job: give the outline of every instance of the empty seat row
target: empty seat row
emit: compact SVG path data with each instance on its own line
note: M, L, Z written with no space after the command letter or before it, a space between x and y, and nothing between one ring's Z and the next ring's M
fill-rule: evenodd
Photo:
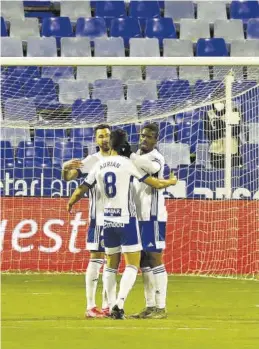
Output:
M123 37L125 47L128 47L130 38L138 38L143 37L154 38L158 38L161 47L165 38L177 38L177 34L174 23L171 18L156 18L147 20L143 34L138 20L133 18L117 18L112 20L109 32L110 37ZM57 42L57 46L60 47L60 41L62 37L71 37L78 36L89 37L91 41L99 37L107 37L107 28L103 18L80 18L77 20L76 33L73 32L72 25L68 17L57 17L53 18L46 18L43 22L41 31L41 35L45 37L55 37ZM190 40L195 42L200 38L210 38L211 36L209 23L205 20L193 20L184 18L180 22L180 39ZM242 21L237 19L227 20L217 19L214 24L214 37L222 37L228 42L240 39L244 39L244 30ZM37 18L29 18L24 20L18 19L11 24L10 33L10 37L18 37L25 41L31 36L40 37L40 32ZM247 26L247 38L250 39L258 38L259 26L259 19L249 19ZM1 36L7 36L7 31L3 18L1 18Z
M127 2L121 1L96 1L94 8L95 16L105 17L108 20L114 17L123 17L129 15L141 19L146 18L161 17L161 7L164 8L163 13L165 17L172 17L176 22L183 18L194 18L195 14L195 7L193 1L131 1L127 7ZM197 3L197 18L210 20L227 18L227 9L226 2L207 1ZM257 1L232 1L229 8L230 18L241 19L245 22L249 19L259 17L259 6ZM79 17L87 17L91 16L91 5L89 1L60 1L60 16L70 16L71 20L75 21ZM1 14L8 19L24 17L24 9L22 1L2 1L2 5Z

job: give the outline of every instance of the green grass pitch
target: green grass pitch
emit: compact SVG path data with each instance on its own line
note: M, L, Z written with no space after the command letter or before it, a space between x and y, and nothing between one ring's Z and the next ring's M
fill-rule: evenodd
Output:
M259 282L225 279L220 279L180 276L169 276L168 293L168 318L164 320L133 320L117 321L108 319L90 320L84 319L85 302L84 275L46 275L42 274L28 275L13 275L3 274L2 279L2 349L103 349L117 348L122 349L197 349L259 349ZM139 277L126 303L126 313L131 313L139 310L144 306L142 279ZM100 305L100 288L98 294L98 302Z

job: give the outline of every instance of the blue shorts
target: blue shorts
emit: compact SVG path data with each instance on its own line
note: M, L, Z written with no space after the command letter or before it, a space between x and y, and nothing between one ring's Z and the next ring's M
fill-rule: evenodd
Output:
M132 252L141 251L142 249L138 223L137 219L135 217L131 217L128 224L120 223L109 221L104 221L104 238L105 252L110 255L121 252Z
M156 220L152 220L148 221L140 221L139 223L141 239L142 244L143 248L143 251L150 252L161 252L165 247L166 224L166 222L160 222Z
M95 220L91 220L88 230L87 243L87 250L91 251L104 252L105 252L104 245L103 226L100 226L96 225L96 221Z

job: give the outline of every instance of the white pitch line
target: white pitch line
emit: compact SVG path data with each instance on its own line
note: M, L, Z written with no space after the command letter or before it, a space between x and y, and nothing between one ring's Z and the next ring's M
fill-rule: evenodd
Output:
M48 295L53 294L49 292L47 293L30 293L33 295Z
M208 330L216 330L216 328L199 328L181 327L177 328L171 327L124 327L113 327L99 326L95 327L89 326L83 326L77 327L79 326L74 327L70 326L51 326L51 329L73 329L77 330L78 329L99 330L150 330L178 330L184 330L188 331L193 330L201 330L199 331ZM22 329L26 328L27 329L29 327L25 326L2 326L2 328Z

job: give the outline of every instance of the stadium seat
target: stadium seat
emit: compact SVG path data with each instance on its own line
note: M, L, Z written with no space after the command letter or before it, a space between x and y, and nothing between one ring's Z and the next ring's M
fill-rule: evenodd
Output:
M90 127L88 128L76 128L71 130L71 132L70 136L71 140L75 142L79 142L84 145L88 144L89 143L91 144L94 140L95 137L94 132L94 128Z
M241 19L246 24L248 20L252 18L259 18L259 6L258 1L232 1L230 5L230 18L233 19Z
M158 148L159 150L165 158L166 164L172 169L177 169L178 166L183 165L190 165L190 150L188 145L187 144L177 143L170 143L172 142L166 143L163 142L159 144Z
M227 20L227 18L226 5L224 1L204 1L202 2L198 2L197 7L197 18L200 19L204 20L210 23L214 23L216 19L217 20Z
M35 133L34 138L35 141L40 141L45 143L47 147L53 147L54 143L57 141L61 142L66 140L66 133L64 129L35 129Z
M207 169L211 169L210 157L209 152L209 148L210 144L208 143L198 143L196 147L196 165L201 165L201 166L206 168Z
M98 17L102 17L105 19L107 27L110 27L111 21L114 18L125 17L126 15L126 11L124 1L97 1L96 5L95 16Z
M175 116L175 120L176 124L178 124L184 122L184 121L195 122L200 120L203 119L204 115L205 109L197 108L187 112L181 112L176 114Z
M250 19L247 24L247 39L259 39L259 18L253 18L255 19Z
M77 69L77 80L86 80L90 83L92 83L96 80L101 79L107 79L107 70L105 66L78 66Z
M230 19L232 20L216 20L214 24L214 37L217 38L223 38L226 42L230 42L233 40L240 40L244 39L244 33L243 22L240 20L234 19Z
M251 144L259 144L259 123L250 123L245 126L248 128L248 142Z
M24 98L14 99L10 98L5 101L4 106L5 120L16 120L17 122L22 121L36 121L37 119L36 107L34 102L32 99Z
M159 141L162 142L174 142L175 140L175 134L174 136L175 130L174 125L173 125L169 122L160 122L159 125Z
M257 144L243 144L245 145L241 145L241 154L243 161L243 165L246 169L250 170L251 169L258 168L259 166L259 145Z
M226 44L224 39L220 38L213 38L211 39L199 39L197 42L196 51L196 55L199 56L207 57L222 56L228 56L228 53Z
M159 42L157 38L133 38L129 40L130 44L130 56L133 57L160 57Z
M14 82L20 79L22 79L20 80L35 78L40 78L41 76L40 68L35 66L14 66L12 67L6 67L4 71L2 71L2 78L6 77L4 76L6 75L9 80L9 84L12 81L13 84Z
M201 142L204 138L203 127L203 123L201 122L195 122L183 121L182 123L178 124L177 138L178 142L184 143L185 144L189 144L191 153L195 153L196 151L196 147L198 142L202 143Z
M74 79L74 68L72 67L59 67L55 66L57 67L42 67L42 77L45 78L49 78L53 80L55 82L59 82L59 80L64 79Z
M196 66L180 66L179 69L179 79L184 80L189 80L190 85L191 84L193 84L198 80L206 80L204 81L210 80L210 78L209 67L203 66L204 67Z
M201 38L210 38L210 29L208 21L203 20L185 19L181 19L180 22L180 39L191 40L192 42L196 42Z
M40 36L39 27L39 23L37 18L27 18L23 19L16 19L11 21L10 28L10 36L19 38L24 41L27 41L28 37L38 37Z
M175 23L179 23L181 19L185 18L194 19L194 5L192 1L165 1L164 14L165 17L171 17Z
M176 32L175 27L171 18L153 18L147 20L146 25L145 32L145 36L149 38L156 38L159 40L160 48L164 47L163 46L163 39L168 38L176 38Z
M33 37L28 37L27 44L27 56L30 57L56 57L57 55L57 50L56 41L54 37L48 37L50 38L44 37L39 37L41 38Z
M119 125L114 127L117 128L121 128L127 132L128 136L129 143L133 144L137 144L139 141L139 127L138 127L134 124L125 124L123 125Z
M125 55L125 51L123 39L121 37L115 38L117 37L112 37L108 38L97 38L94 40L95 54L96 57L124 57Z
M2 37L1 38L1 57L22 57L23 55L22 41L18 38Z
M166 111L166 102L165 104L163 100L143 100L140 110L140 114L139 116L141 120L145 120L146 117L155 116L161 114Z
M57 100L57 96L54 82L51 79L47 78L42 78L40 79L31 79L25 82L23 86L24 94L26 98L35 97L33 102L37 104L44 100Z
M42 141L29 142L31 141L27 142L20 142L17 149L17 153L16 155L17 159L16 166L24 168L25 167L33 168L34 167L50 167L51 165L51 160L49 155L48 150L44 142Z
M212 80L210 81L204 81L200 80L195 83L193 94L193 99L197 101L197 103L204 102L204 100L211 96L216 94L216 92L220 91L218 94L218 98L223 98L225 97L224 90L224 85L223 81Z
M164 81L159 84L158 85L158 92L159 98L165 99L169 100L167 102L172 106L187 100L191 99L191 92L189 82L186 80L174 80L172 81Z
M124 99L124 94L122 81L113 79L109 79L103 80L104 79L100 79L93 82L93 89L92 98L101 100L105 105L108 100L119 100Z
M93 40L98 37L107 37L107 31L105 21L103 18L80 18L77 20L76 29L76 36L85 36L90 38L90 40Z
M7 127L9 128L1 127L0 130L0 140L10 141L13 147L16 147L19 143L21 141L28 141L32 140L30 138L29 124L27 126L29 127L25 128L13 128Z
M146 18L155 18L160 17L160 8L158 2L159 1L130 1L129 8L129 16L136 18L140 21L141 26L144 27Z
M77 100L73 103L72 108L72 112L71 116L75 122L81 122L85 124L85 122L96 122L94 123L103 122L104 120L104 108L99 99L92 99L84 101L80 100Z
M259 55L259 40L248 40L242 39L244 40L235 40L231 42L230 56L234 57L258 57ZM247 69L247 79L250 80L256 80L258 77L258 71L257 67L248 66ZM233 70L235 75L235 79L240 79L242 80L244 78L243 73L243 67L233 67Z
M164 57L190 57L194 55L192 42L189 40L169 39L164 39L163 41Z
M54 17L50 18L44 18L43 21L41 31L41 35L47 37L56 37L57 47L60 48L60 42L62 37L73 37L74 35L71 23L69 17Z
M244 98L245 98L245 103L241 102L240 105L240 109L242 117L242 119L244 124L249 123L259 123L259 104L257 98L252 97L248 98L247 93Z
M7 28L3 17L1 17L1 36L4 37L8 36Z
M90 1L75 1L69 0L71 1L61 1L60 4L60 16L63 17L69 17L72 23L76 23L77 19L80 17L85 17L83 18L91 17L91 10Z
M59 83L59 102L63 104L73 104L75 100L79 99L84 100L89 99L89 89L88 82L85 80L60 80Z
M111 100L107 101L107 122L111 123L114 122L130 122L137 119L137 109L135 101L125 100L117 101L119 100Z
M63 162L67 161L73 158L78 158L80 159L84 157L82 144L79 142L75 142L68 141L64 142L55 142L54 146L53 159L53 165L58 167L62 167Z
M125 18L116 18L111 21L110 36L113 37L122 37L124 40L124 44L127 49L129 46L129 42L130 38L141 38L142 36L140 25L138 19L134 18L127 17Z
M130 80L142 80L142 71L140 66L113 66L112 69L112 78L122 80L124 83Z
M24 18L24 12L23 1L19 0L15 1L1 1L1 16L7 21Z
M14 151L10 141L1 140L0 146L1 154L1 169L13 168L14 166Z
M167 80L171 80L178 79L177 69L176 67L164 66L147 66L146 69L146 80L155 80L159 82L162 81Z
M91 50L90 39L86 37L73 37L71 38L65 37L61 39L61 56L70 57L91 57Z
M157 94L156 81L134 81L130 80L129 82L128 80L127 96L127 100L135 101L139 104L141 104L143 100L148 99L154 100L157 99Z

